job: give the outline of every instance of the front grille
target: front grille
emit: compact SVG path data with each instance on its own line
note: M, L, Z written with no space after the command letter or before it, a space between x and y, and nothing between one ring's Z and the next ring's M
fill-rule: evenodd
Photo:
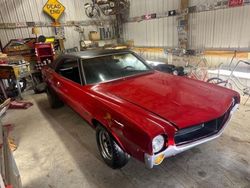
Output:
M180 145L195 141L212 135L218 133L222 128L228 118L230 112L233 106L233 104L228 111L225 114L218 118L207 122L187 128L179 130L175 135L175 137L174 137L176 145Z

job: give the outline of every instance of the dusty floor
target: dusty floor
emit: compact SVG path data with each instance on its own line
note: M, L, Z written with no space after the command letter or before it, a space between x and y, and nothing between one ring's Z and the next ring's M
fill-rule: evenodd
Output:
M103 188L122 187L179 187L205 187L209 188L224 187L238 187L250 188L250 106L241 106L240 111L236 113L233 119L221 137L216 140L202 145L171 158L167 159L160 165L150 170L145 168L144 164L132 159L122 170L112 170L103 163L96 146L95 137L95 132L74 112L67 106L54 110L50 109L45 94L25 96L25 98L35 104L27 110L9 110L4 119L4 123L11 123L15 124L15 129L12 134L18 144L18 148L14 153L15 158L20 172L24 188L79 188L98 187Z

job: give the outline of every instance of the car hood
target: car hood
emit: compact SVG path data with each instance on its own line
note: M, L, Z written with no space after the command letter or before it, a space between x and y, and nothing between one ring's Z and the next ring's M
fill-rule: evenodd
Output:
M184 128L204 122L220 117L228 110L232 102L232 97L236 95L236 92L214 85L191 79L158 72L156 71L151 74L127 78L122 80L118 80L101 84L99 86L100 91L106 94L114 95L128 102L138 106L151 113L153 113L164 119L174 123L179 129Z

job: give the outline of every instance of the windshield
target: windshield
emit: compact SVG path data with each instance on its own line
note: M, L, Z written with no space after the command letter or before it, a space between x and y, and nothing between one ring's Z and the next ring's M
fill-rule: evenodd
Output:
M99 57L83 60L83 67L87 84L90 84L97 83L120 78L138 74L148 72L152 70L149 66L145 64L135 56L134 55L130 53L125 53L127 54L118 54Z

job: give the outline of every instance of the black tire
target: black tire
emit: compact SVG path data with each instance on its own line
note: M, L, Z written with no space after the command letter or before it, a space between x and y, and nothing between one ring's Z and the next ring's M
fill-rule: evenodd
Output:
M47 94L49 103L51 108L58 108L63 106L63 103L57 95L51 88L47 87Z
M121 168L126 165L129 159L129 155L123 151L120 147L116 142L112 136L103 126L99 125L96 129L96 138L99 151L105 163L110 167L114 169L118 169ZM106 144L106 148L105 146Z
M96 18L100 17L100 12L98 8L92 5L91 5L86 8L85 9L85 14L88 16L86 17L92 18Z
M38 94L43 93L38 90L39 89L34 88L33 90L35 94Z
M25 78L21 78L19 81L19 85L22 93L26 88L27 86L27 80ZM16 84L18 84L16 80L11 80L11 84L12 86L11 87L17 90L18 89L18 85Z
M36 87L43 82L43 80L41 74L42 73L34 73L32 74L33 84L34 82L33 89L35 94L40 94L38 93L46 92L46 88L44 91L38 90L40 89Z
M20 84L21 92L22 92L26 89L27 85L27 80L25 78L21 78L23 79L20 79L19 84Z
M38 84L33 88L35 89L33 89L35 94L37 94L42 93L47 91L47 86L45 82L42 82Z

